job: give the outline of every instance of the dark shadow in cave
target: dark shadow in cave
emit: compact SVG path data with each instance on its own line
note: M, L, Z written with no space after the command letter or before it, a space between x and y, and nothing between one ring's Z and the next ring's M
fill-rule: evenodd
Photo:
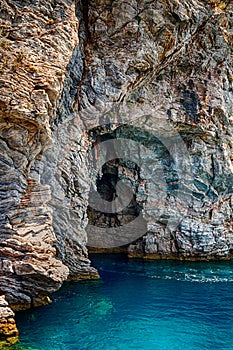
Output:
M132 184L133 190L133 196L129 204L121 212L109 213L96 210L89 206L87 213L90 225L104 228L117 227L125 225L139 216L142 211L146 198L146 192L143 201L138 195L138 189L145 186L145 180L141 176L141 170L139 165L129 160L115 157L114 156L114 149L111 149L111 160L105 163L95 179L96 183L96 188L101 198L108 202L112 202L115 198L116 194L116 186L119 179L124 179ZM89 134L93 146L98 150L97 145L107 140L114 139L130 139L143 145L154 152L155 156L155 162L158 158L162 165L165 181L167 184L167 193L176 191L179 181L172 157L167 149L157 137L140 128L127 125L121 125L113 130L107 129L102 126L91 130ZM94 157L100 157L97 150ZM143 231L142 236L146 233Z

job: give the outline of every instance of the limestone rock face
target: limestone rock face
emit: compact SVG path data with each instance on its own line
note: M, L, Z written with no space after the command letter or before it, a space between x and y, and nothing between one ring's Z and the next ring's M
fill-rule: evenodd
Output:
M119 226L119 237L126 235L125 244L129 243L126 222L134 221L140 211L146 223L146 229L141 238L130 244L128 249L131 256L144 256L158 258L218 259L231 257L233 252L232 219L232 194L233 190L232 161L232 110L233 106L232 83L232 6L231 2L211 1L129 1L112 2L104 1L89 1L88 24L87 33L89 40L86 51L87 57L86 73L80 91L80 114L87 128L97 127L91 133L94 145L105 138L132 139L137 143L126 148L128 159L138 153L139 146L143 145L153 153L146 156L136 164L119 159L113 164L109 164L97 176L97 188L104 198L109 191L115 192L114 176L130 184L135 196L126 210L106 215L99 210L90 211L91 226L90 233L92 237L97 231L92 226L97 225L107 233L111 233L107 226ZM90 241L99 248L103 237L101 231L98 238ZM112 166L116 170L110 181L111 186L106 186L107 178L106 173L113 173ZM120 151L118 147L115 151L115 158L119 157ZM112 243L106 240L106 247ZM116 234L116 228L111 232Z
M152 258L207 259L224 259L232 257L233 247L232 207L233 203L232 148L233 116L232 73L232 5L230 1L211 0L187 1L171 0L149 1L145 0L33 1L2 0L0 6L0 81L0 295L4 295L10 306L19 309L49 302L48 295L59 288L66 278L97 278L99 273L89 265L87 246L112 249L123 245L131 256L143 256ZM0 309L0 318L4 316L4 310Z
M56 242L63 239L55 236L56 219L51 206L47 204L51 199L51 192L54 182L50 179L48 183L43 183L44 178L41 174L42 162L42 156L47 147L53 143L56 144L56 136L52 135L52 124L56 117L56 110L66 76L66 68L78 43L78 20L75 13L75 4L71 1L42 1L1 1L1 25L0 46L1 66L0 105L0 142L1 146L0 167L0 294L4 294L10 305L17 310L49 302L48 294L58 289L74 269L77 277L82 277L82 272L85 277L97 276L96 271L90 267L90 262L87 258L85 243L85 231L79 241L78 237L70 243L71 270L68 259L59 259L56 247ZM57 163L53 161L53 168L57 167ZM64 232L70 228L63 226ZM72 226L69 217L66 221ZM72 266L79 266L76 271Z

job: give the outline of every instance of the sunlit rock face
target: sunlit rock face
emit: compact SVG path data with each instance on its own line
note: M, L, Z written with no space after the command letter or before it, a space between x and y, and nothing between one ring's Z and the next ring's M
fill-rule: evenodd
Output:
M55 245L62 240L56 227L56 222L61 219L63 234L75 229L75 225L81 231L81 224L77 221L76 225L72 224L72 217L67 217L64 207L64 217L60 219L50 203L56 205L56 198L61 207L66 190L61 193L53 187L56 182L53 172L54 167L60 175L71 146L71 134L62 155L58 148L63 149L62 143L67 141L61 137L59 147L56 142L57 132L52 126L57 114L58 102L63 90L67 72L67 66L72 59L73 52L79 43L78 34L78 21L75 11L75 4L70 1L62 1L58 3L51 1L25 1L2 1L1 6L1 71L0 132L1 136L0 185L1 202L0 207L1 250L0 255L0 293L5 294L8 302L16 309L24 308L45 303L48 299L47 295L59 288L69 275L88 278L98 274L90 266L85 247L86 237L84 230L82 235L75 235L73 240L64 241L69 257L59 256ZM57 153L53 153L53 158L43 159L45 150L54 143ZM49 180L45 172L46 161L50 162Z
M97 249L124 246L130 256L142 256L154 258L207 259L231 258L233 249L232 226L232 146L232 34L232 3L225 1L106 1L9 1L1 2L0 69L1 76L0 117L1 150L0 161L0 245L0 292L15 310L48 302L48 294L58 289L66 278L96 278L98 274L88 260L87 243Z

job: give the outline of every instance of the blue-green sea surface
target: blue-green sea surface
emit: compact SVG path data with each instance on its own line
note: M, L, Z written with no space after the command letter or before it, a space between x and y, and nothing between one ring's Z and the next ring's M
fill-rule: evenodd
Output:
M100 272L101 280L95 281L74 282L67 284L58 292L53 295L53 303L40 308L17 314L17 322L20 333L20 349L55 350L124 350L128 349L149 350L202 350L206 349L223 350L233 350L233 262L185 262L128 260L125 256L97 254L91 257L94 265Z

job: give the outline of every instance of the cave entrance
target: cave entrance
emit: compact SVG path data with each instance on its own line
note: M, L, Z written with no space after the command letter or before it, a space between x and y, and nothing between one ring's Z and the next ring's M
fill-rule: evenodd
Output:
M91 131L90 135L92 146L92 158L90 163L94 164L100 162L101 166L95 170L91 169L92 188L90 192L89 205L87 213L89 222L87 233L90 237L95 235L94 246L91 239L88 244L90 251L127 251L129 245L138 240L143 241L142 237L148 232L148 222L151 227L157 220L166 224L166 215L161 215L161 212L171 191L175 190L177 180L177 174L173 167L173 161L170 154L167 149L157 137L141 128L130 125L122 125L113 129L107 128L106 126L97 128ZM104 246L100 247L105 238L104 231L112 235L116 235L116 240L111 240ZM124 188L119 195L118 191L119 181ZM121 237L119 242L117 240L119 229ZM127 194L130 199L125 201ZM93 202L92 194L94 190L94 200ZM118 200L118 210L116 203ZM118 244L122 242L125 244Z
M89 203L87 212L89 224L96 232L98 228L107 230L113 228L118 229L134 221L140 214L143 207L143 201L138 198L138 190L143 181L140 175L140 167L134 162L124 158L119 158L113 142L113 147L107 147L105 155L107 159L111 159L104 163L99 171L92 174L92 189L94 188L98 193L103 202L102 206L99 209ZM91 138L92 144L95 149L93 153L92 162L97 161L101 156L99 146L100 145L107 141L119 139L119 129L105 131L107 129L99 128L91 131ZM128 244L117 246L118 247L101 248L89 246L89 252L98 251L126 252ZM123 189L123 196L128 196L127 206L124 205L124 199L120 198L117 188L120 180ZM119 202L120 208L116 208L116 199ZM101 246L101 241L99 245Z

